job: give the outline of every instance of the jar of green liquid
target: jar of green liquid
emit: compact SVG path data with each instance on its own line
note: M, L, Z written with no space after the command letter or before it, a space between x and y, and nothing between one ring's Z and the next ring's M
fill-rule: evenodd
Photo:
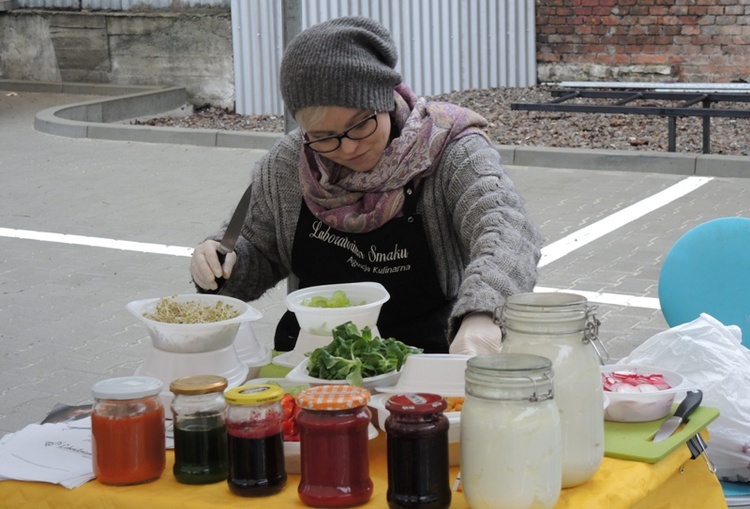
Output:
M170 384L170 389L174 396L171 406L173 417L175 459L173 473L178 482L186 484L208 484L226 480L228 475L227 440L227 433L224 414L226 404L223 392L227 386L228 381L224 377L209 375L198 375L177 379Z

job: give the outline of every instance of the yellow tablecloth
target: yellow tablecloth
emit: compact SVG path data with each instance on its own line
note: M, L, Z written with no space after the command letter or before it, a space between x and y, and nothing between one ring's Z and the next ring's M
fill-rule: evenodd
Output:
M556 509L612 509L627 508L650 509L674 508L687 509L691 508L710 509L726 507L720 484L714 475L710 473L702 459L691 460L687 447L683 446L656 465L606 458L594 478L582 486L563 490ZM0 507L44 509L89 508L93 509L230 508L246 508L250 506L269 508L305 507L296 495L300 476L289 475L287 486L280 494L262 499L250 500L232 495L225 482L202 486L190 486L179 484L172 475L173 453L168 451L167 468L161 478L154 482L137 486L115 487L106 486L94 481L72 490L50 484L10 481L0 481ZM385 435L381 433L370 445L371 461L371 474L374 484L374 495L365 507L386 508L387 473L386 468ZM452 508L468 508L463 494L454 492ZM454 479L459 468L452 468L451 474Z

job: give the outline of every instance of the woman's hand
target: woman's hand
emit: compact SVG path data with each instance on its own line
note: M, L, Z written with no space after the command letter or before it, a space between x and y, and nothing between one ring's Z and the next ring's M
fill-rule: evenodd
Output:
M207 240L196 247L191 258L190 270L193 281L201 288L208 291L214 291L218 289L216 278L223 277L227 280L230 276L237 257L236 252L231 252L226 255L223 265L220 263L217 250L219 243L214 240Z
M502 331L498 325L493 320L492 314L488 313L477 313L468 315L464 318L448 351L452 354L482 355L499 353L502 347Z

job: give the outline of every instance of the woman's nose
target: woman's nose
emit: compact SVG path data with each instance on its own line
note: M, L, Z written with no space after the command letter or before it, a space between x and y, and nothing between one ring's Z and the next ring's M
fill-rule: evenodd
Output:
M339 150L344 153L353 153L355 150L360 140L354 140L346 137L341 140Z

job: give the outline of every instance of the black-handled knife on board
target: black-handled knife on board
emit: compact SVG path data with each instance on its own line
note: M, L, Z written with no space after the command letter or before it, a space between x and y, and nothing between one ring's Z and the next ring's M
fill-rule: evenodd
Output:
M674 414L663 423L653 438L653 442L660 442L670 437L680 425L685 422L690 414L699 407L702 400L702 391L697 390L688 391L686 396L678 406Z

